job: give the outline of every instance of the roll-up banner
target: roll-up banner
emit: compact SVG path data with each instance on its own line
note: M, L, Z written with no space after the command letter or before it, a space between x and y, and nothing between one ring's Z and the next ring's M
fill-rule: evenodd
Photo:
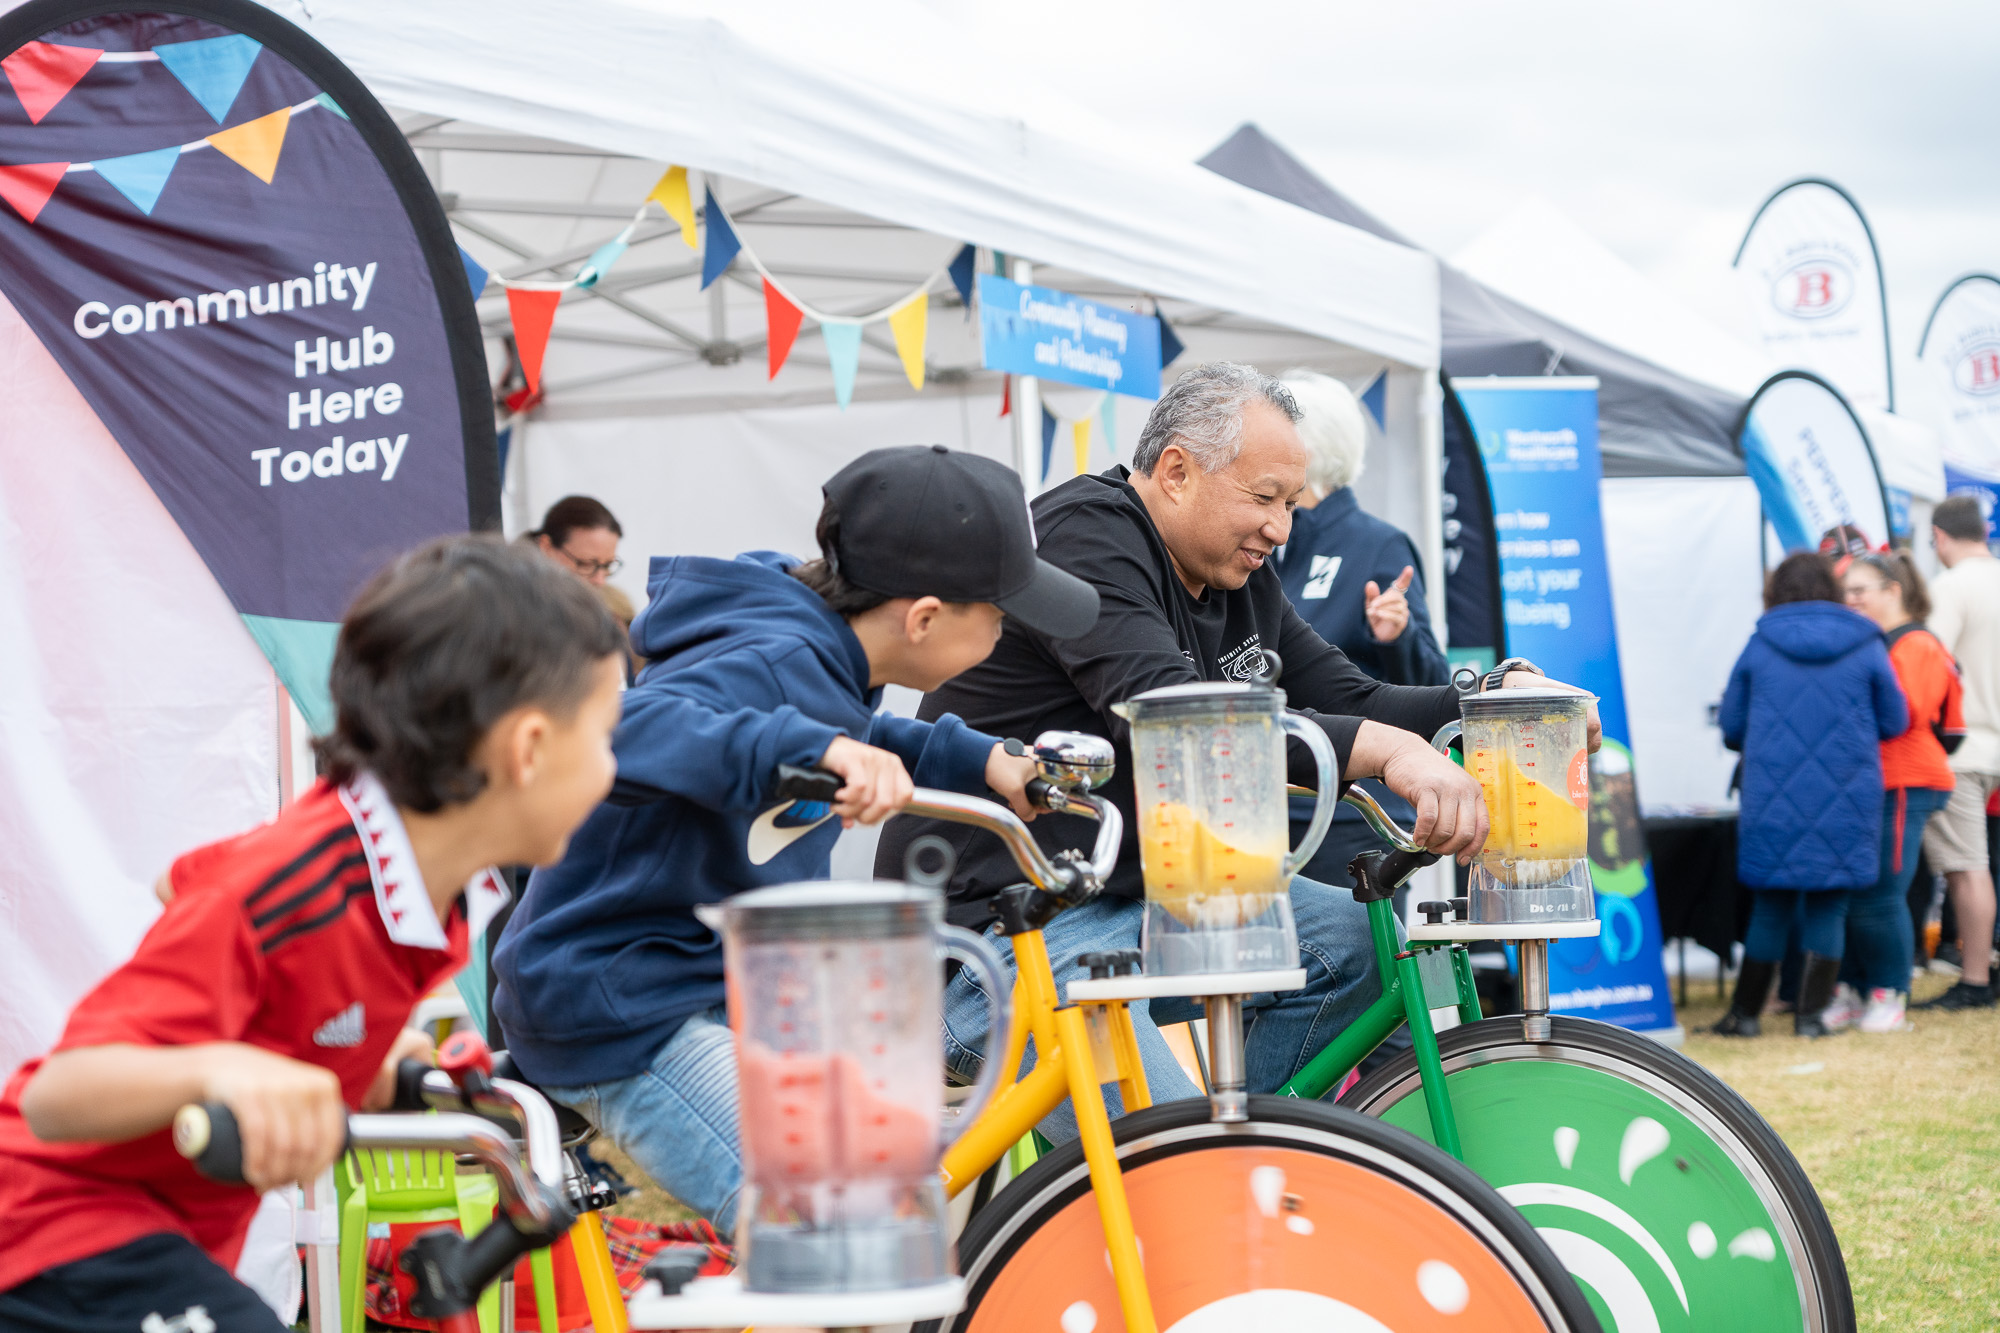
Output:
M246 0L160 0L140 10L66 0L35 0L0 19L0 287L188 537L316 731L331 724L326 678L337 621L362 580L395 553L435 534L498 526L499 484L483 348L464 268L439 202L395 124L352 73L299 29Z
M1803 179L1780 188L1755 213L1734 261L1751 319L1762 345L1778 364L1815 372L1854 403L1885 411L1894 410L1894 390L1890 365L1885 292L1879 255L1872 233L1857 203L1841 187L1825 180Z
M1889 505L1869 438L1842 395L1816 375L1788 370L1767 381L1746 407L1737 437L1748 471L1759 492L1766 518L1768 555L1819 549L1824 535L1840 524L1860 530L1871 548L1885 548L1891 536Z
M1550 952L1551 1009L1643 1031L1677 1030L1664 970L1657 906L1641 830L1599 499L1602 470L1598 444L1597 379L1585 377L1454 379L1452 383L1476 437L1490 488L1501 575L1507 650L1534 662L1547 674L1597 694L1604 743L1590 766L1589 850L1601 934L1597 938L1553 941Z
M1943 294L1931 314L1918 349L1919 362L1927 378L1924 416L1941 435L1947 492L1975 495L1987 515L1989 543L2000 545L2000 399L2000 279L1983 273L1957 279Z

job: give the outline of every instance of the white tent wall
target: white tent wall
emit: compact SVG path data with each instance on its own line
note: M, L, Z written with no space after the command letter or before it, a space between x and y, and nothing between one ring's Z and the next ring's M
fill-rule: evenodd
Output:
M1727 790L1737 757L1725 749L1711 710L1719 704L1731 669L1761 615L1762 571L1758 548L1762 513L1755 485L1746 477L1723 478L1613 478L1602 482L1601 501L1638 795L1645 816L1733 814L1737 806Z
M159 910L151 886L177 855L270 818L278 798L278 694L271 670L225 597L159 500L14 309L0 299L0 382L8 386L8 408L0 414L0 849L0 1077L54 1043L68 1009L130 952Z

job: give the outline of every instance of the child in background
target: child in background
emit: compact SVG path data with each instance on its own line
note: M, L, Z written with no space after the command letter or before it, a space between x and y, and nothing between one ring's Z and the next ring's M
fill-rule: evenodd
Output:
M0 1328L70 1333L125 1333L156 1326L276 1333L282 1326L258 1295L230 1275L262 1190L315 1178L342 1149L347 1111L387 1106L398 1059L428 1044L404 1027L419 998L466 962L468 946L506 899L494 863L550 864L610 785L624 642L590 587L534 554L485 537L438 540L400 559L361 591L341 628L330 679L337 725L320 746L324 779L269 824L180 857L166 876L165 909L130 959L76 1005L55 1051L18 1069L0 1096ZM172 1149L169 1122L182 1105L207 1101L227 1104L241 1129L247 1187L206 1181Z
M843 823L879 821L909 802L914 784L1001 795L1025 818L1032 763L949 715L929 723L877 712L887 683L928 691L988 657L1007 614L1061 639L1088 631L1098 615L1095 590L1037 558L1024 490L1001 463L937 446L909 446L866 454L827 482L818 535L822 558L804 564L764 551L733 559L656 558L632 641L648 661L626 698L615 744L621 771L610 800L588 819L563 863L535 874L495 953L495 1013L516 1064L549 1095L581 1112L678 1199L730 1233L741 1175L735 1052L724 1009L723 949L693 908L759 886L828 876L832 846ZM823 766L846 780L833 806L773 798L780 765Z

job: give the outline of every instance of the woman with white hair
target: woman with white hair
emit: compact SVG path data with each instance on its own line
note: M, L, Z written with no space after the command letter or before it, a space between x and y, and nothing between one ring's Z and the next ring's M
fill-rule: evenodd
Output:
M1415 546L1405 532L1361 510L1351 484L1362 475L1366 443L1363 409L1351 391L1336 378L1296 369L1282 377L1303 415L1297 428L1309 451L1306 492L1299 500L1288 543L1278 552L1281 585L1301 618L1366 673L1393 684L1433 686L1449 682L1448 663L1431 630ZM1379 844L1355 810L1343 805L1305 874L1319 881L1352 887L1347 865L1355 854ZM1361 784L1407 826L1415 812L1379 782Z

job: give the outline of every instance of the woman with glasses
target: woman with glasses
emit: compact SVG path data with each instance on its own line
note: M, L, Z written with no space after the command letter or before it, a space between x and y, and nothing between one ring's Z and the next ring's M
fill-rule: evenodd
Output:
M594 498L572 494L551 505L538 529L525 535L546 556L598 588L623 566L616 553L623 529L607 507Z
M1841 987L1822 1020L1830 1030L1856 1023L1865 1032L1907 1031L1905 1012L1915 950L1912 921L1906 902L1925 826L1951 795L1955 778L1946 758L1963 737L1962 688L1953 658L1921 622L1931 609L1924 581L1906 554L1894 553L1855 556L1842 578L1846 605L1871 619L1886 635L1891 663L1909 705L1908 730L1880 744L1884 793L1880 876L1873 887L1852 894L1847 919L1847 949Z

